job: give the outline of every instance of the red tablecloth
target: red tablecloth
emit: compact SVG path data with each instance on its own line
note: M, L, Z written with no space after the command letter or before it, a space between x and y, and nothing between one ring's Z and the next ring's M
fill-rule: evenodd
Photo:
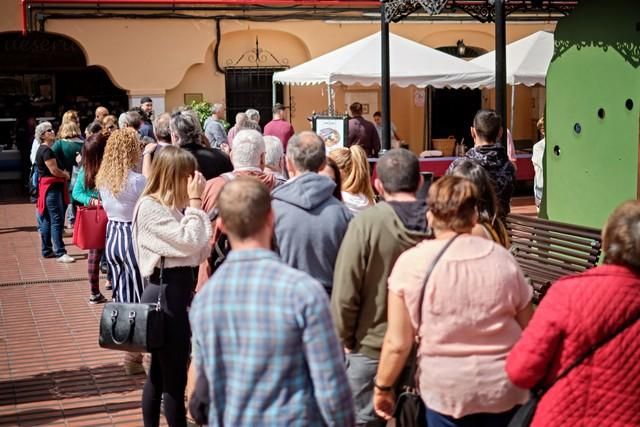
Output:
M434 157L430 158L419 158L421 172L431 172L434 177L440 177L444 175L447 169L456 157ZM534 172L533 165L531 161L531 154L517 154L517 165L516 180L534 180ZM375 165L378 159L369 159L369 161L373 163L373 180L376 176Z

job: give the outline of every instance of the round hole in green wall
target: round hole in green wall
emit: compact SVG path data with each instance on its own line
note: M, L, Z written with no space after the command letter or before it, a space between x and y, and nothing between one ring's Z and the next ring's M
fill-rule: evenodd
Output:
M574 129L575 133L580 134L582 130L581 124L579 123L575 123L574 125Z
M556 156L559 156L561 152L560 148L557 144L555 147L554 145L553 151Z
M626 108L630 111L632 111L634 106L633 100L631 99L627 99L625 103Z
M604 108L600 108L597 113L599 118L602 119L604 119L606 114Z

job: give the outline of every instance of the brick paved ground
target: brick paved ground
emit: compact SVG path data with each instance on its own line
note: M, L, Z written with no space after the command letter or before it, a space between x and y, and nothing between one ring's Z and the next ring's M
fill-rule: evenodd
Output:
M70 239L65 239L69 253L78 260L73 264L58 264L52 259L41 259L39 255L39 237L35 228L34 205L27 203L10 187L0 184L0 426L142 426L140 404L144 375L124 376L121 353L102 349L97 345L98 321L103 305L88 305L89 286L86 280L86 253L70 245ZM110 295L103 288L103 294Z
M0 426L92 426L111 425L134 426L141 425L140 401L144 375L124 376L121 353L102 349L97 345L98 321L103 306L88 304L89 286L86 280L86 253L70 245L70 239L65 239L69 253L77 259L76 263L62 266L51 259L41 259L39 255L39 239L35 226L34 205L24 201L15 187L0 184ZM535 215L531 198L514 199L514 212ZM110 294L102 288L103 295Z

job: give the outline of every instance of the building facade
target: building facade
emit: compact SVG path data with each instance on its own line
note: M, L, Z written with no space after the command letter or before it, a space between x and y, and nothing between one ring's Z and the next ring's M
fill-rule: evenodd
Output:
M38 33L22 38L23 19L21 6L14 0L0 0L3 13L0 20L0 48L5 50L5 59L0 61L0 81L8 83L0 87L0 98L18 90L12 78L22 77L24 103L48 102L46 111L38 111L36 115L59 115L62 108L85 108L84 118L90 120L90 110L98 104L105 104L116 112L125 108L124 104L137 105L142 96L152 96L156 111L167 111L194 100L226 103L229 113L228 120L232 122L234 113L252 106L261 110L264 122L268 120L272 94L272 72L297 65L380 30L378 17L359 13L357 19L315 17L312 11L291 15L291 9L274 12L268 18L250 9L221 11L214 13L195 10L176 11L176 5L154 10L113 6L107 11L98 6L57 9L51 4L41 10L29 10L30 29ZM402 138L416 154L425 148L427 138L468 137L469 118L479 107L493 107L493 90L430 90L392 87L392 120ZM455 53L461 40L469 53L483 53L494 49L494 26L470 20L446 21L421 20L391 24L391 32L431 47ZM307 119L313 112L321 113L327 110L327 88L323 86L276 87L278 100L290 107L288 114L296 130L308 128L310 124ZM535 123L544 110L544 88L517 87L513 135L515 139L530 143L538 139ZM346 105L356 100L368 105L369 117L380 108L380 89L375 87L335 86L335 106L340 113L346 111ZM512 42L540 30L554 30L555 24L542 18L533 22L513 22L508 25L507 42ZM57 55L70 57L53 67L36 61L52 45L42 41L29 44L24 42L42 33L48 37L57 37L60 42L46 61L54 64ZM19 55L21 64L13 66ZM10 116L13 107L4 109Z

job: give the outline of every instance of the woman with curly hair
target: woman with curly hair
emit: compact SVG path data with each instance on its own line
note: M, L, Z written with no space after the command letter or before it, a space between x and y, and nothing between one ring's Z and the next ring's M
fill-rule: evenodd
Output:
M139 303L143 290L143 283L134 251L131 226L133 219L134 208L147 182L143 175L134 171L141 157L141 145L138 134L132 127L113 131L108 139L101 165L96 178L96 183L103 205L108 217L105 254L113 288L113 299L118 302ZM126 352L125 367L128 374L141 372L141 358L138 354L130 356Z
M334 160L340 170L341 180L341 193L343 202L351 212L355 214L374 204L374 193L372 188L368 161L366 153L363 148L357 145L354 145L348 148L341 148L331 151L328 157Z

